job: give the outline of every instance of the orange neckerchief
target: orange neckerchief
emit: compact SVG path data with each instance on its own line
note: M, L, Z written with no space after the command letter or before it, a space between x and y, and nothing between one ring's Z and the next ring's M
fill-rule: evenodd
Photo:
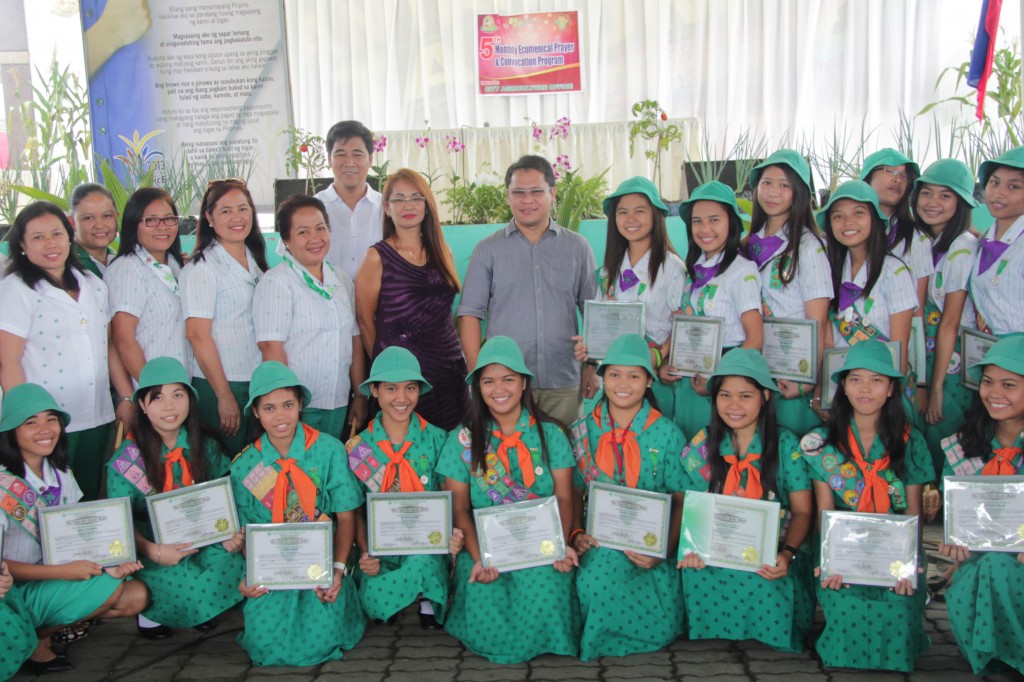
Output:
M1016 469L1012 462L1023 450L1018 447L1007 447L994 449L995 456L986 463L981 472L981 475L1016 475Z
M515 448L525 487L531 488L535 481L535 475L531 453L521 438L522 432L518 431L509 436L504 436L500 429L495 429L491 434L502 441L495 453L511 477L511 472L508 449ZM528 423L531 427L536 423L532 415Z
M888 491L889 484L878 474L888 468L891 459L886 452L881 459L869 464L865 461L857 439L854 434L852 427L848 427L848 443L854 462L864 477L865 481L865 486L859 498L857 510L862 512L885 513L890 512L891 504Z
M380 490L385 493L392 487L396 475L398 476L401 493L414 492L424 492L424 487L415 470L405 458L405 455L412 445L412 441L405 441L400 451L396 453L390 440L386 438L384 440L376 441L376 445L389 457L389 461L385 469ZM427 424L426 420L416 413L419 419L420 431L424 430ZM373 434L373 420L367 430Z
M287 503L288 481L289 476L305 513L311 520L316 518L316 486L309 477L297 464L293 458L282 457L275 461L282 467L275 482L272 512L272 523L280 523L284 522L284 511ZM321 432L301 422L304 434L304 447L307 451L318 439ZM258 452L262 452L261 442L262 438L258 438L254 444Z
M726 476L722 491L724 495L730 496L735 494L740 485L742 473L747 471L747 482L743 496L748 499L761 499L763 492L760 470L752 464L761 458L761 453L748 452L742 460L736 455L724 455L723 460L730 465Z
M598 443L595 458L595 465L611 479L615 480L615 456L617 448L621 448L623 457L624 477L625 481L630 488L636 488L642 466L639 447L635 432L628 426L624 429L614 428L614 421L612 430L602 433ZM645 430L662 415L651 406L643 430ZM603 403L599 403L595 408L592 414L596 424L600 426L602 422L601 416Z
M163 492L168 492L174 489L173 464L178 463L181 468L181 475L182 487L188 487L193 485L194 481L188 461L183 457L183 448L179 447L169 451L165 457L165 466Z

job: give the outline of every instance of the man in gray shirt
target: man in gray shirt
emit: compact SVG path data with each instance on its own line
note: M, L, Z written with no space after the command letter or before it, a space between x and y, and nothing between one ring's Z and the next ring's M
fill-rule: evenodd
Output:
M574 359L574 335L578 334L577 311L582 312L585 301L596 298L595 259L587 239L556 224L549 215L555 196L555 177L550 163L542 157L529 155L521 158L507 169L505 182L513 219L507 226L480 242L474 250L464 279L462 296L457 312L459 333L469 370L473 371L482 343L481 320L486 319L488 337L503 335L512 337L522 350L528 367L537 377L533 385L535 398L542 410L567 426L581 415L581 364ZM583 380L590 384L594 368L587 366Z

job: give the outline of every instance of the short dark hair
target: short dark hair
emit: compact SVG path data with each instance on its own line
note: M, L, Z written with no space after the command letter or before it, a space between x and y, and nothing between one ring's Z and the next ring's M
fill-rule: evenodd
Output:
M5 274L19 276L28 287L34 289L37 283L44 280L55 286L71 291L79 291L79 285L71 270L85 271L75 255L74 243L74 231L66 213L57 205L47 201L36 201L25 207L16 217L7 235L8 252L10 261ZM32 263L24 253L21 245L24 240L26 228L30 222L45 215L52 215L60 221L68 235L69 250L61 282L57 281L40 267Z
M340 140L344 142L351 138L356 137L360 138L364 143L368 154L372 154L374 146L373 136L371 131L359 121L349 120L339 122L333 125L328 132L325 142L326 152L329 158L332 153L335 143Z
M314 208L320 212L329 227L330 222L325 206L322 201L313 196L302 194L293 194L285 199L278 205L276 213L276 228L282 239L286 241L290 239L293 215L300 209L305 208Z
M131 196L126 203L121 223L119 247L116 258L132 254L138 244L138 237L139 225L149 205L156 201L163 200L169 205L173 214L178 216L178 211L172 197L166 190L156 187L147 187L136 190ZM167 254L180 266L184 264L180 236L176 233L175 238L168 249Z
M543 173L545 179L549 186L554 187L556 182L552 165L545 158L535 155L524 155L511 165L508 168L505 175L505 185L506 189L510 186L514 172L526 170L535 170Z
M79 204L87 197L92 194L97 193L105 197L114 203L114 198L112 193L103 185L96 183L84 183L74 188L70 200L70 213L76 211Z

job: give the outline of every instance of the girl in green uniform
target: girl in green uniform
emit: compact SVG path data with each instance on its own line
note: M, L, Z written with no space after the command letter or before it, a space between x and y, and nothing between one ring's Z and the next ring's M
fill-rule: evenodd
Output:
M380 353L374 361L369 378L358 387L360 391L377 399L381 410L364 431L346 443L349 467L368 493L411 493L440 490L441 479L434 471L447 435L445 431L429 423L415 411L419 396L433 388L422 376L418 361L408 349L392 345ZM361 605L369 618L387 621L419 597L421 627L432 629L442 622L448 598L449 564L446 555L421 555L374 557L369 555L365 515L360 515L356 539L361 551L356 577Z
M939 551L956 562L952 583L945 593L951 630L961 650L970 663L976 675L987 675L1007 665L1024 674L1024 553L990 552L971 552L966 547L942 544ZM945 458L943 476L1024 476L1024 336L1014 336L1003 339L992 346L983 360L975 365L983 370L979 391L980 399L969 412L960 431L942 442Z
M0 632L3 632L3 646L0 650L0 679L6 680L15 674L36 648L37 640L31 617L25 606L18 589L14 587L13 579L6 564L0 561Z
M301 422L301 409L312 398L308 389L300 384L293 371L279 362L263 362L252 375L245 411L255 416L262 433L232 461L231 480L241 525L252 524L323 521L335 521L333 579L330 589L272 591L243 581L239 588L246 601L244 607L245 627L238 640L255 665L310 666L337 659L356 645L364 633L365 619L354 583L345 577L355 534L357 508L365 501L358 482L346 465L343 443Z
M185 487L228 475L229 463L213 431L201 425L195 405L197 398L183 363L169 356L150 359L142 369L138 387L133 396L136 412L132 431L115 453L108 465L108 497L130 497L134 515L136 546L145 566L138 576L150 587L152 599L139 624L140 634L149 639L168 637L170 628L195 627L202 631L212 630L216 616L241 601L237 586L244 572L244 560L241 554L243 534L239 533L224 542L196 549L189 544L156 544L150 523L146 500L148 496Z
M580 648L581 660L659 650L676 639L683 630L684 610L678 570L663 559L601 547L599 542L584 531L583 499L590 483L594 481L661 493L669 493L670 470L678 469L684 439L676 426L658 411L651 388L655 375L646 341L636 334L627 334L614 341L597 371L604 378L604 393L592 413L574 423L571 430L577 468L574 474L574 529L569 538L580 559L577 583L583 626ZM674 494L668 556L675 554L683 494Z
M71 670L66 657L56 655L51 648L51 635L61 626L93 618L111 618L137 615L145 606L150 595L141 580L123 580L143 567L136 561L105 569L92 562L81 560L58 565L43 565L38 522L38 508L74 504L81 500L82 492L68 466L66 425L70 419L43 387L25 382L13 387L4 394L0 423L0 528L3 533L3 559L17 584L18 596L7 595L15 606L20 598L36 629L38 642L23 670L33 674ZM7 648L6 631L3 646Z
M705 565L698 555L689 552L680 562L690 638L755 639L782 651L800 652L813 621L814 607L811 570L812 556L805 543L811 527L813 503L811 484L800 458L798 439L792 433L777 426L774 406L778 389L762 356L755 350L737 349L724 356L710 383L715 404L710 425L695 436L682 454L678 477L668 481L672 489L686 492L695 491L778 501L784 513L778 556L769 558L755 573Z
M843 368L832 377L837 384L830 426L811 431L799 444L813 484L819 510L847 510L869 513L921 516L922 485L934 479L931 459L922 435L908 425L900 399L901 374L893 365L890 352L880 341L868 340L852 346ZM816 648L825 666L912 671L915 659L930 645L922 624L926 593L923 568L916 581L901 578L891 588L843 584L842 575L832 575L819 584L818 597L824 613L825 626ZM920 565L924 565L924 552L919 549Z
M445 621L446 630L473 652L496 663L520 663L545 653L577 656L580 630L579 609L574 586L573 567L579 565L575 550L567 546L566 557L552 564L501 573L494 567L483 567L472 510L555 495L566 537L572 521L572 468L574 463L570 443L561 427L537 408L529 389L533 374L527 369L522 353L511 337L497 336L487 340L467 381L472 385L470 407L465 423L450 434L437 465L437 473L446 477L446 489L453 491L453 524L464 532L466 551L457 555L453 600Z

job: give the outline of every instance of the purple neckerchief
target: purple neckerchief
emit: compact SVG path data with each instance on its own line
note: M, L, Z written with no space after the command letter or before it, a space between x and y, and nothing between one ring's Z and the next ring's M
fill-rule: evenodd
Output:
M758 234L752 234L748 237L747 244L747 257L755 262L759 270L766 263L771 260L783 245L783 239L778 235L774 235L767 237L763 237Z
M889 228L887 234L887 238L888 248L891 249L895 244L897 240L898 231L898 221L894 216L889 219Z
M641 281L632 269L626 269L619 273L619 285L620 291L624 292L630 289Z
M706 266L698 264L694 265L693 287L698 289L704 286L718 274L720 263L710 266Z
M62 481L55 467L54 474L57 480L55 485L43 488L39 493L40 497L48 507L55 506L59 506L62 492Z
M1011 246L1008 243L983 237L981 241L980 257L978 274L980 275L986 272L1002 255Z
M852 306L855 301L859 299L865 289L852 282L844 282L840 285L839 298L839 310L842 311Z
M942 261L945 257L948 251L942 251L936 250L933 245L932 251L932 255L933 267L937 267L938 263Z

